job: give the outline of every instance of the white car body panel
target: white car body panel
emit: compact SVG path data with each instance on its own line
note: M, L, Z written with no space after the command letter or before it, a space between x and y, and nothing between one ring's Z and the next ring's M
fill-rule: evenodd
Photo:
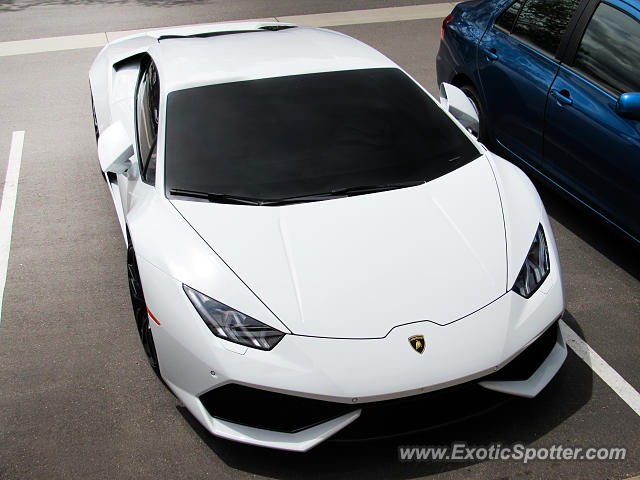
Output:
M536 371L527 379L519 381L480 381L479 385L491 390L524 397L529 398L535 397L551 380L556 374L564 362L567 356L567 349L561 329L558 329L557 337L557 341L549 355Z
M483 157L425 185L330 201L299 204L279 208L243 207L175 199L171 201L189 223L271 309L294 334L322 337L347 338L382 338L396 325L425 320L444 325L480 309L505 293L506 263L503 223L498 192L489 163ZM454 306L449 299L452 289L458 293Z
M154 188L143 184L139 186L150 194L144 195L135 195L127 219L133 243L136 247L141 277L145 286L145 296L151 295L160 272L180 281L202 292L215 292L216 299L228 305L241 305L243 313L259 319L264 323L284 332L289 331L253 293L248 290L242 280L213 252L196 232L190 228L168 200L153 194ZM202 322L192 327L199 327L202 334L211 335L206 326ZM146 275L145 262L149 262L157 271ZM193 308L180 287L180 294L190 307ZM185 324L182 328L186 329L192 326ZM159 292L163 291L164 287L158 286ZM170 256L163 252L173 252Z
M505 233L507 241L507 262L509 266L507 278L507 284L508 288L513 285L522 265L521 259L525 257L538 226L531 223L531 217L538 217L546 232L551 232L551 227L545 210L530 179L526 176L524 172L508 161L488 151L487 156L491 163L499 187L502 200L502 208L505 220ZM547 242L553 245L555 251L555 239L551 233L547 237Z
M158 61L158 68L165 84L163 87L170 91L205 85L253 79L321 72L370 68L397 67L392 61L365 44L344 35L327 30L301 27L297 27L274 35L261 31L239 35L220 36L213 42L206 43L198 39L183 39L178 42L168 42L160 47L153 45L149 51ZM181 55L186 50L201 60L197 63L191 62ZM235 55L228 55L231 50Z
M362 410L358 409L326 422L292 434L259 429L226 421L212 417L197 399L167 380L167 385L186 406L195 417L214 435L239 442L254 445L274 448L274 446L281 450L304 452L322 442L354 421L360 416Z
M151 267L144 260L140 265L144 280L148 277L159 283L151 285L147 301L153 312L162 312L161 326L152 324L157 347L164 352L161 367L163 378L181 400L211 433L220 435L220 428L198 400L198 395L232 382L265 389L265 378L269 379L268 390L323 400L354 404L358 407L368 403L419 394L448 387L482 377L499 369L534 341L548 326L548 319L559 318L564 308L560 272L554 270L544 282L549 284L549 293L538 292L528 301L510 291L485 308L461 320L445 326L422 322L396 327L383 339L337 339L287 335L274 350L267 352L247 348L240 352L228 346L235 346L210 334L182 291L181 283L163 274L143 274ZM566 356L566 346L560 332L553 352L530 379L519 381L481 382L486 388L525 397L533 397L546 385L561 366ZM304 451L314 445L297 445L296 435L265 431L253 441L243 426L235 425L235 430L225 430L224 438L283 449L283 438L291 438L286 449ZM407 338L414 334L423 334L428 345L425 353L419 356L408 345ZM329 428L334 425L328 421L323 427ZM456 359L444 363L442 359ZM320 436L317 444L326 437Z
M443 326L426 321L397 326L386 337L377 339L351 339L319 338L297 335L286 335L277 347L268 352L247 348L242 353L227 349L229 342L211 335L182 291L181 282L149 269L154 268L143 261L139 264L143 280L149 284L147 303L156 316L161 325L154 330L156 345L167 354L160 360L163 377L198 395L229 381L254 386L263 385L265 377L269 377L269 390L349 404L358 397L359 403L377 401L407 396L447 387L483 376L496 370L527 346L562 314L564 305L560 289L554 288L547 295L539 291L528 301L510 291L486 307L456 322ZM416 334L423 334L428 348L419 356L408 344L408 338ZM545 281L555 286L559 281L559 275L550 275ZM183 338L189 338L189 344L178 342ZM444 364L442 359L455 359Z
M554 348L530 378L517 381L481 380L515 358L563 314L564 302L560 264L549 220L535 188L519 169L489 152L465 132L479 150L478 159L425 185L352 197L277 207L241 206L166 198L164 190L164 144L166 97L171 90L209 84L305 73L365 68L399 67L374 49L344 35L319 29L295 28L278 32L243 33L203 39L159 40L161 36L257 29L274 23L237 23L175 28L143 33L111 43L100 52L89 73L99 132L120 120L134 142L134 94L140 53L152 55L160 76L160 116L155 187L140 181L136 152L128 172L107 177L126 241L134 244L147 306L159 323L151 322L162 378L192 414L213 434L240 442L304 452L356 420L367 403L419 394L479 379L486 388L521 396L534 396L552 379L567 355L561 332ZM297 396L354 405L354 411L295 433L269 431L214 418L198 398L229 383ZM213 335L183 291L183 283L286 334L273 350L263 351L232 343ZM539 225L545 229L551 267L549 275L532 297L526 300L511 290ZM410 347L408 337L422 333L428 346L421 356Z
M94 97L100 132L115 120L111 114L115 104L124 99L133 98L133 89L137 75L137 70L132 83L122 79L123 74L129 79L128 72L120 70L115 71L114 66L119 62L148 51L151 46L158 43L160 37L166 35L194 35L207 32L229 32L241 30L256 30L265 26L274 25L274 22L231 22L227 23L205 24L190 26L180 26L148 31L121 38L107 44L100 52L91 67L89 74L91 90L97 92ZM127 121L132 122L132 117L127 117Z

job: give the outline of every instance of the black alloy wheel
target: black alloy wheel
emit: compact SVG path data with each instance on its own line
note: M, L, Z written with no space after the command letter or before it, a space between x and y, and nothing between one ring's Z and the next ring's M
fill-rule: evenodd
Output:
M130 242L127 252L127 264L128 280L134 316L141 342L150 364L154 371L159 375L159 367L157 355L152 333L149 316L144 296L134 249Z

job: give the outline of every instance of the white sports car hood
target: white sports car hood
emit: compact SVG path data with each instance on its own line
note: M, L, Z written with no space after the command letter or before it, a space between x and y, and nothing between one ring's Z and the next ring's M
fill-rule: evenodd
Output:
M485 306L505 293L507 272L504 223L497 185L488 161L482 157L449 174L420 186L345 198L275 207L240 206L172 199L172 203L192 226L227 264L294 334L341 338L381 338L397 325L426 320L443 325L465 316ZM231 305L241 311L243 305ZM204 292L215 297L215 292Z

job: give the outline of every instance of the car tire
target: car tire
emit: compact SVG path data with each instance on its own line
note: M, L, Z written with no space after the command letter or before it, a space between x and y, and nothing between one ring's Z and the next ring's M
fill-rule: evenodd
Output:
M477 113L479 121L478 132L472 131L472 134L483 144L488 147L490 146L490 142L487 129L485 112L476 89L471 84L466 84L460 87L460 88L465 94L471 102Z
M127 253L127 269L132 306L137 328L143 348L150 364L155 373L159 376L159 366L157 354L153 338L149 316L145 300L133 245L129 242Z

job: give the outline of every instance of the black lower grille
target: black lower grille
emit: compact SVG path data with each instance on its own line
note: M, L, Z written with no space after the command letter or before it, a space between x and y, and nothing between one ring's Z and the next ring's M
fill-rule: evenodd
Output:
M506 365L498 371L482 379L482 380L499 381L507 381L526 380L535 372L551 352L557 340L559 324L555 322L539 337L529 346Z
M513 396L483 388L472 381L462 384L418 395L360 405L362 412L359 418L332 437L332 441L355 441L387 439L418 432L423 432L441 428L483 415L513 399Z
M314 426L347 413L356 409L353 405L318 400L267 391L234 384L229 384L205 393L199 398L211 416L235 423L268 430L292 433Z
M475 383L482 380L524 380L530 377L549 354L556 342L558 325L557 321L528 347L498 372L467 383L423 394L391 400L359 404L345 404L282 394L235 384L229 384L212 390L200 396L200 400L211 416L219 419L257 428L288 433L294 433L322 423L357 409L362 409L361 417L338 434L336 439L353 440L398 435L409 432L434 428L481 414L507 401L511 396L482 388Z

